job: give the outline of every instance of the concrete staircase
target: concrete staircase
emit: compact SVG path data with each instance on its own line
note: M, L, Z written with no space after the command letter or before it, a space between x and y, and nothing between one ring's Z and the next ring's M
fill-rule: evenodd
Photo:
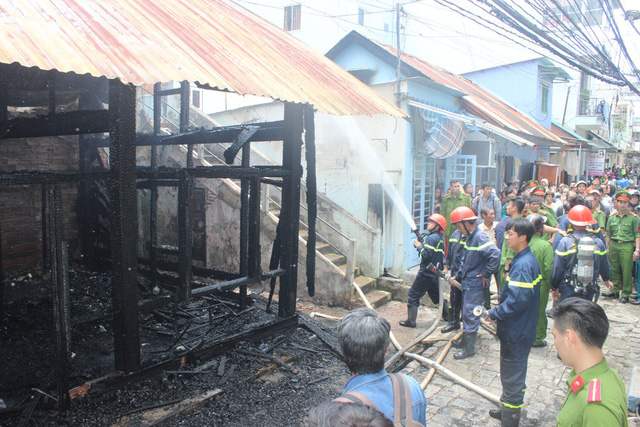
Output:
M377 289L377 279L362 275L360 269L356 266L354 274L354 282L360 287L370 303L374 308L378 308L388 302L392 299L392 293L384 290ZM347 273L347 260L346 256L340 253L331 245L318 239L316 246L316 251L321 254L346 275ZM352 286L351 296L346 305L350 308L364 307L365 305L356 290ZM302 226L298 235L306 242L308 238L308 230Z

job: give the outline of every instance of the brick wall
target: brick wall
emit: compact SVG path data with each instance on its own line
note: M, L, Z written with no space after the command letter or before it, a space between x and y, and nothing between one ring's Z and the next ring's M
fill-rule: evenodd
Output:
M42 185L22 185L20 186L0 186L0 224L2 231L1 237L3 264L5 271L13 272L33 268L39 268L42 264L42 197ZM43 171L78 171L78 137L48 137L50 138L0 140L0 172L28 171L32 170ZM63 236L69 243L71 257L77 248L78 238L78 229L76 221L77 184L62 184Z

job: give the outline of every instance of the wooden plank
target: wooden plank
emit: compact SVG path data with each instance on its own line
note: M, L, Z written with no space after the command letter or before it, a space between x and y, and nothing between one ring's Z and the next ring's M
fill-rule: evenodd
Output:
M196 397L185 399L181 401L138 413L124 416L112 426L116 427L145 426L153 426L173 419L181 415L203 406L212 398L224 391L220 389L214 389Z

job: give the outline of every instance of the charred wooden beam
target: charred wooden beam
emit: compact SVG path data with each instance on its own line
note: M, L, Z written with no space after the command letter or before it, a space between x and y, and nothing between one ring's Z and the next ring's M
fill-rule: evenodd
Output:
M256 177L283 177L291 175L291 171L283 167L271 166L253 166L248 168L240 166L211 166L209 167L199 167L191 169L187 169L191 174L193 178L223 178L238 179ZM140 179L175 179L179 178L180 170L164 170L152 171L139 169L136 176Z
M300 201L300 182L302 175L301 157L303 124L302 106L297 104L285 103L284 109L285 135L283 141L283 167L292 173L284 179L282 191L282 205L280 221L286 221L283 230L282 255L280 265L287 270L287 275L280 277L279 302L279 316L287 317L295 314L296 308L297 286L298 254L299 217Z
M114 316L114 348L116 369L126 372L131 372L140 369L140 345L138 307L136 240L137 232L137 198L135 184L136 180L135 87L123 84L117 80L111 80L109 95L109 124L111 147L110 193L112 210L111 225L111 244L113 279L112 284L113 310L118 314Z
M241 149L250 141L252 136L259 130L259 126L246 126L235 139L233 143L230 147L225 150L223 154L225 159L225 163L230 165L234 163L235 158L240 149ZM247 167L250 165L243 162L243 166Z
M218 280L232 280L240 277L237 273L233 273L213 268L200 267L193 265L192 270L193 276L196 277ZM165 260L158 260L157 263L159 269L172 272L178 272L178 263L176 262ZM138 258L139 265L150 265L150 260L146 260L142 258ZM177 255L177 248L176 253Z
M47 244L47 186L44 184L42 184L41 189L41 234L42 254L42 258L43 270L46 270L48 263L48 252L49 250Z
M51 172L29 171L0 173L0 186L21 185L25 185L32 184L36 185L47 184L55 184L79 182L85 180L100 180L109 179L110 175L109 172L77 173L61 173Z
M178 187L180 181L173 179L166 180L149 180L139 181L135 184L137 189L153 189L157 187ZM157 196L156 199L157 202Z
M54 186L48 189L49 219L49 227L51 231L50 250L53 304L55 339L57 391L58 401L61 408L67 409L70 403L69 392L70 335L70 303L68 267L68 248L67 243L63 241L62 224L62 207L61 192L59 186Z
M55 114L56 110L56 76L57 72L55 70L51 70L47 72L47 80L48 100L49 114Z
M307 220L308 228L306 273L307 277L307 285L308 295L313 297L315 293L315 276L316 254L316 229L317 207L316 157L314 111L312 106L304 106L304 113L305 143L305 156L307 164L307 172L306 177L308 217Z
M3 130L8 119L8 90L5 79L6 79L3 73L0 73L0 124L2 124Z
M15 172L0 173L0 186L23 185L60 184L94 180L108 180L111 176L111 172L70 173L60 172L21 171ZM279 178L288 176L291 172L281 167L265 166L257 166L246 168L239 166L210 166L212 167L187 169L194 178L224 178L237 179L245 177L272 177ZM136 179L175 180L179 179L180 169L152 171L148 169L138 168L136 174Z
M178 230L179 266L178 275L179 273L178 301L185 301L191 297L192 265L192 247L193 239L192 235L193 231L192 222L192 198L193 178L187 169L180 170L180 177L178 191Z
M150 188L151 192L150 197L150 217L149 224L150 246L149 253L151 264L151 282L154 287L157 281L157 252L155 248L157 243L158 201L158 190L157 186L158 180L148 180L151 184ZM153 134L155 137L160 136L162 115L162 98L163 94L161 88L161 83L154 83L153 126ZM158 149L155 138L151 145L151 160L150 162L151 170L155 172L158 167ZM177 180L171 180L173 183Z
M247 340L263 340L271 336L296 328L299 323L297 316L263 322L252 329L227 336L219 340L211 342L204 346L171 359L137 370L126 375L119 373L114 373L100 379L89 382L72 390L75 399L89 396L94 397L113 392L127 385L152 378L167 370L175 370L180 368L185 359L191 361L208 359L227 350L239 342Z
M187 132L189 127L190 93L190 87L188 81L185 80L181 82L180 89L180 106L179 129L180 134L183 134ZM188 168L193 168L193 143L188 143L187 151L186 166Z
M0 324L2 324L4 320L4 272L3 261L2 246L3 248L2 239L2 228L0 223Z
M244 277L203 287L192 289L192 297L200 297L214 292L234 289L244 285L249 285L254 283L258 283L268 278L284 276L288 271L284 269L276 269L263 273L258 277L254 278Z
M261 273L261 267L260 220L260 209L261 191L260 180L257 178L252 178L250 182L249 213L249 229L248 242L249 246L248 253L248 259L249 263L248 268L248 276L253 278L255 277L259 277Z
M14 118L5 122L4 131L0 135L0 139L44 137L49 136L74 135L109 132L108 112L105 110L85 110L51 114L29 118Z
M280 180L276 180L264 178L262 180L261 178L261 183L267 184L279 187L282 187L282 181Z
M240 212L240 231L239 254L240 258L239 262L240 276L244 277L248 276L249 252L249 180L246 178L241 178L241 188L240 199L241 203ZM249 142L242 149L242 166L247 168L250 167L250 163L251 147ZM240 306L242 310L246 305L247 286L244 285L239 288L240 302ZM232 151L231 163L233 163L236 151ZM227 156L228 149L225 153L225 161L229 164L229 159ZM245 134L245 136L250 135L251 131ZM236 146L239 148L242 144ZM249 140L247 138L245 142Z

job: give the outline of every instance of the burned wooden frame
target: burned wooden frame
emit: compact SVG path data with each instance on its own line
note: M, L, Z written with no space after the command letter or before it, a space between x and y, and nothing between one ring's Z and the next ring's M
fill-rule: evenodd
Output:
M158 109L154 108L154 135L136 135L136 87L113 80L76 76L85 82L91 79L102 81L102 87L108 87L108 110L101 110L96 100L86 99L78 112L56 113L56 83L61 73L0 65L0 140L79 134L80 172L62 173L31 171L0 173L0 186L29 184L43 186L42 217L43 247L43 260L52 268L55 300L58 392L64 407L69 401L67 372L69 359L69 305L68 256L62 236L60 218L64 215L59 196L58 184L102 180L108 180L111 200L111 255L115 369L126 373L141 372L139 324L139 312L224 290L239 289L241 307L246 304L247 286L267 279L280 277L278 320L268 327L275 329L295 326L297 287L301 165L303 133L307 143L310 239L307 251L309 293L313 295L315 247L315 227L311 226L315 213L315 167L313 108L285 102L283 121L235 126L190 132L188 127L189 85L183 81L180 88L162 91L156 84L153 104L158 107L164 95L181 94L180 131L178 135L160 136ZM237 273L192 266L191 192L195 178L232 178L241 180L240 245L240 267ZM138 259L136 254L138 221L136 190L142 188L151 189L149 259L140 259L141 264L149 265L153 281L159 280L158 267L162 262L158 259L157 222L158 186L178 187L178 262L168 267L178 271L177 289L171 298L161 297L140 301L137 287ZM281 186L283 195L277 237L277 259L267 272L260 270L260 193L261 183ZM45 86L49 110L45 116L8 119L8 108L15 100L11 99L9 81L25 84L33 76L46 76ZM241 150L241 166L219 166L193 167L193 145L234 142L227 156L228 161ZM283 141L283 166L250 166L251 141L279 141ZM157 157L158 145L188 145L186 167L175 169L159 169ZM110 168L108 172L91 171L91 148L109 146ZM146 168L136 166L137 146L151 146L151 166ZM209 281L193 281L193 272ZM265 334L264 325L255 328L257 334ZM108 133L108 137L88 136L96 133ZM224 340L214 348L223 347ZM2 274L0 251L0 279Z

